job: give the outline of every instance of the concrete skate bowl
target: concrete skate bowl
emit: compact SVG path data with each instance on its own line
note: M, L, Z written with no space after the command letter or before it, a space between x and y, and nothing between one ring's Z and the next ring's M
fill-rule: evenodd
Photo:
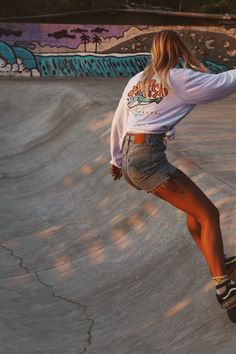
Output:
M1 245L0 249L1 295L0 354L77 354L81 353L100 354L186 354L190 352L200 354L234 354L236 349L235 323L230 322L226 312L221 309L216 301L214 287L205 261L187 231L185 214L152 195L134 189L123 179L114 182L109 173L109 138L111 121L126 79L96 79L90 78L74 80L1 80L0 162L1 194ZM236 252L235 229L235 140L233 136L235 125L235 96L231 96L220 103L198 107L178 126L176 140L168 144L167 153L168 159L190 176L219 208L221 213L221 225L226 251L231 254ZM224 117L224 128L222 131L222 117Z

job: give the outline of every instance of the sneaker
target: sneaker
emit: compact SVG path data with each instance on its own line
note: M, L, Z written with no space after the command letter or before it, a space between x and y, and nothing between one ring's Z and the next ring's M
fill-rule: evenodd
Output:
M225 255L225 264L226 268L228 271L236 266L236 256L226 257Z
M224 293L219 295L217 293L216 296L219 303L222 308L227 310L231 308L236 307L236 283L231 281L232 280L228 280L224 282L216 285L216 289L218 289L224 286L226 286L226 289Z

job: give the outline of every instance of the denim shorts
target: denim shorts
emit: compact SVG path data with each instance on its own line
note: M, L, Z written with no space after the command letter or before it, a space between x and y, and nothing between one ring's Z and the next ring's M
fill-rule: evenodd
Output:
M149 193L156 187L169 179L173 175L177 168L175 166L168 162L165 152L166 148L166 143L164 139L164 134L145 134L145 139L143 143L139 144L134 143L134 136L130 135L127 133L124 139L122 149L123 156L122 161L122 170L124 178L130 185L139 190L143 190Z

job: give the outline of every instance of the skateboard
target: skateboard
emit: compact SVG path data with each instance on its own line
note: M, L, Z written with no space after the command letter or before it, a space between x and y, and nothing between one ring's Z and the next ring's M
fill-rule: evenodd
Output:
M228 272L229 278L236 281L236 263L233 263L232 266L229 267ZM229 309L228 308L227 313L229 318L232 322L236 323L236 307L233 308Z

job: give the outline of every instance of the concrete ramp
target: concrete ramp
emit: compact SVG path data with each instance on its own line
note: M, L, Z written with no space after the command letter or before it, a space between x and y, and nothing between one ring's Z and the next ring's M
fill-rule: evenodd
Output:
M0 132L0 196L1 204L0 285L1 289L0 354L190 354L234 354L236 350L236 324L230 321L225 311L220 308L216 300L214 286L206 263L187 231L185 214L152 195L134 189L123 179L114 182L109 172L109 141L111 120L127 79L99 79L89 78L74 80L2 80L0 84L0 105L1 109ZM236 95L218 103L198 107L177 127L176 140L168 143L167 152L168 159L190 176L220 209L222 230L226 254L236 254L235 212L236 200L235 125Z

